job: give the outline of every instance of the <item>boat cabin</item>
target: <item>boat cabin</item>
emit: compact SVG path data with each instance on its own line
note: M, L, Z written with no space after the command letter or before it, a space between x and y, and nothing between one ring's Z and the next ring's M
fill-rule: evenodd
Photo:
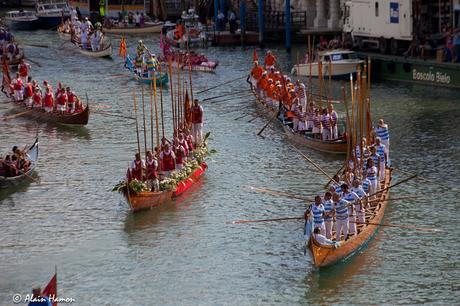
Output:
M351 51L339 50L335 51L329 51L325 52L322 54L320 54L320 57L323 62L327 62L331 61L333 62L351 60L357 60L358 58L355 52Z
M38 19L37 18L34 11L28 11L20 10L18 11L9 11L7 14L7 18L12 20L16 20L20 21L23 20L25 21Z

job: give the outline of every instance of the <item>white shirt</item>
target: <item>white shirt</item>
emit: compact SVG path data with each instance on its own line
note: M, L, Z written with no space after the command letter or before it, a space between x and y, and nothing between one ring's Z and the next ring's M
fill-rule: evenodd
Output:
M140 20L141 18L139 14L136 14L134 17L135 23L140 23Z
M136 165L134 159L131 163L130 167L132 170L136 169ZM143 158L141 161L142 168L145 168L145 161Z
M331 240L327 238L321 234L314 234L314 237L317 242L321 245L334 245L335 243Z

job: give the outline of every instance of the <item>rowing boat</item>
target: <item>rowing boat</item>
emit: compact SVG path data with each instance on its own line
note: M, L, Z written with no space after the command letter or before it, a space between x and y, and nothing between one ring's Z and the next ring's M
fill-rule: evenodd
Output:
M118 34L135 34L156 33L160 33L163 26L164 22L146 22L144 27L124 27L114 26L110 28L105 28L104 27L103 32L107 33Z
M302 134L294 132L291 126L290 127L291 122L286 120L282 117L278 117L278 120L286 134L288 139L300 145L323 152L337 154L345 154L347 151L347 141L343 135L343 133L338 139L332 140L323 140L314 138L312 133L308 133ZM272 107L261 97L257 93L254 87L251 84L251 89L253 93L256 98L256 103L259 108L268 116L274 116L277 111Z
M147 71L146 73L145 71L141 77L135 70L136 70L134 63L130 56L127 56L125 63L125 67L132 73L134 79L142 83L147 84L153 84L154 80L156 80L156 85L158 86L167 85L169 81L168 75L169 74L165 73L156 72L156 74L155 78L150 78L149 79Z
M113 49L111 43L108 43L108 45L103 45L104 49L97 51L92 51L92 49L83 49L81 45L79 44L75 44L81 54L92 57L109 57L112 55L112 51Z
M57 112L53 112L49 113L40 108L41 109L30 108L26 106L23 102L18 102L12 101L15 107L25 112L23 116L34 120L41 121L70 125L86 125L89 119L90 109L88 103L83 109L83 110L77 113L65 113L61 114Z
M30 177L34 170L37 164L39 152L39 144L38 139L37 137L33 145L25 152L29 161L31 162L31 164L28 171L17 176L11 177L0 176L0 188L6 188L19 185L20 184L25 181Z
M148 191L144 191L136 193L130 188L124 188L124 194L132 211L135 212L146 209L159 206L166 203L171 201L172 199L181 195L190 188L201 178L202 174L206 171L207 167L206 163L204 161L193 173L184 180L177 185L173 190L167 190L155 192Z
M391 180L391 169L386 169L385 180L381 188L383 191L377 195L378 201L373 202L370 208L366 210L366 223L372 223L364 225L362 224L357 224L358 234L350 238L346 241L341 241L338 247L331 245L321 245L315 240L314 235L307 235L307 248L310 250L314 265L319 268L327 267L343 261L345 261L367 246L368 243L376 234L380 224L382 224L385 211L388 202L389 190L384 188L389 187ZM312 222L311 216L307 223L308 232L311 232L313 223ZM333 232L333 237L336 235Z

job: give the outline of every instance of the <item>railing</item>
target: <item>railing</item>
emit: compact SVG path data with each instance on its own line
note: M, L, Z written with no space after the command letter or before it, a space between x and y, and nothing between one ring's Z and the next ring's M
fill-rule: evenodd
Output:
M284 30L285 28L285 13L280 11L271 11L269 12L265 12L264 15L265 31L270 32ZM306 28L307 24L307 18L306 11L302 11L298 12L291 12L291 31L297 31L301 29ZM258 31L257 11L251 11L253 10L247 12L246 17L246 26L247 30L252 31Z

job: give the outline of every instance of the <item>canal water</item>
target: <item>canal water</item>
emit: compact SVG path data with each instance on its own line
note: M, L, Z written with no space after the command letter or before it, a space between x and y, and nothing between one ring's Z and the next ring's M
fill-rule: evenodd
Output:
M45 286L57 267L59 297L75 299L74 305L236 305L377 304L459 304L459 296L458 223L460 171L458 120L460 116L460 96L458 91L392 83L381 83L372 85L372 111L375 119L384 118L390 126L394 181L419 173L428 180L413 180L390 191L393 197L412 195L418 198L390 202L384 220L389 223L442 229L437 233L383 227L365 249L346 263L319 271L313 268L311 259L303 254L303 222L295 221L233 225L225 222L241 219L273 218L302 215L306 205L300 201L252 192L246 186L266 188L302 195L316 195L328 180L302 159L289 145L276 123L265 129L264 138L255 135L268 120L255 110L252 97L204 102L205 130L213 132L210 146L219 152L209 159L209 169L203 179L184 196L169 204L148 211L132 214L122 196L110 190L122 177L137 147L134 121L92 112L87 128L71 128L36 122L20 117L0 122L0 147L3 154L14 145L31 144L37 132L40 139L40 160L35 174L40 183L32 182L12 192L1 192L0 201L0 305L11 305L14 293L27 294L34 285ZM115 55L109 60L84 57L51 31L16 33L18 40L26 45L26 54L32 61L32 75L40 81L47 79L56 87L58 80L71 87L85 99L87 92L91 107L110 114L133 116L132 90L140 92L140 85L124 75L123 60L117 55L120 36L111 36ZM196 92L238 77L242 79L197 96L204 98L237 91L247 94L248 85L243 77L250 70L252 51L234 47L201 50L211 59L219 59L219 66L215 74L193 73L193 87ZM332 175L342 165L342 158L304 149L305 153ZM296 59L297 49L289 57L280 47L273 47L286 74ZM158 50L158 37L127 37L128 49L133 52L138 39L143 39L150 50ZM11 106L3 96L0 105L0 115L14 114ZM340 98L340 82L334 82L334 97ZM169 110L169 93L165 91L165 104ZM167 110L166 120L169 127L171 118ZM50 48L42 48L31 45L46 45Z

